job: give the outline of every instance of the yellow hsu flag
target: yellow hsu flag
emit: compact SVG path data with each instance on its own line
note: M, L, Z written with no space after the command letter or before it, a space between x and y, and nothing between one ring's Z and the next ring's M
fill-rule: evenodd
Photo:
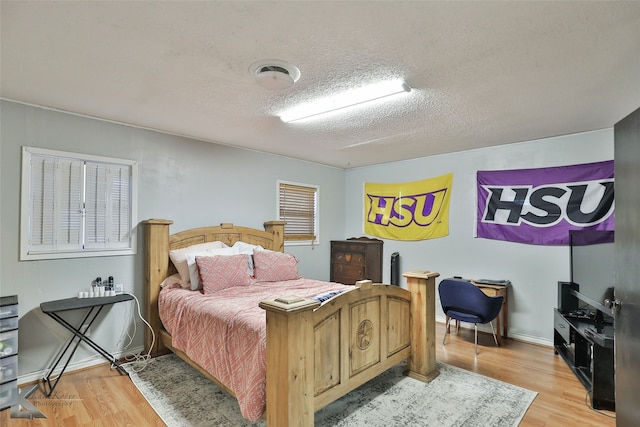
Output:
M454 174L450 173L439 177L413 182L393 184L365 183L364 213L365 217L364 233L371 235L396 240L422 240L442 237L448 235L448 221L450 196Z

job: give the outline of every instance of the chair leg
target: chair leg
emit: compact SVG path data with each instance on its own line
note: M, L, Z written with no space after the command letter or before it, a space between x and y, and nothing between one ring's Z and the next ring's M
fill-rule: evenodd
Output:
M477 334L478 336L477 328L477 324L474 323L475 333L475 338L474 342L475 352L476 356L478 354L477 343Z
M446 321L447 324L446 325L445 332L443 338L443 343L442 341L443 347L445 344L447 335L450 331L450 319L447 318Z
M493 326L492 322L489 322L489 323L491 327L493 336L496 346L500 346L497 339L494 327Z

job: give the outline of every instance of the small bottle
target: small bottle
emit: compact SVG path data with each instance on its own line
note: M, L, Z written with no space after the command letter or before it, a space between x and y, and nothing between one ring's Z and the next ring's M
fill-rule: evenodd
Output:
M109 276L108 281L108 285L107 290L112 291L114 290L114 280L113 276Z

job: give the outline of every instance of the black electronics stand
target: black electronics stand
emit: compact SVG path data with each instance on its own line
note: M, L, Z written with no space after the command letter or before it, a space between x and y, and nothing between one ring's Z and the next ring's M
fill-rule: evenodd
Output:
M602 311L595 307L579 308L579 302L585 300L576 296L577 292L572 284L568 282L558 282L558 307L554 312L554 347L555 353L561 356L588 391L591 398L593 408L615 411L615 379L614 356L614 327L613 322L606 319Z
M90 298L74 298L45 302L40 305L42 311L68 330L73 334L67 343L63 351L60 352L59 356L51 366L43 379L45 383L45 392L48 385L47 397L50 397L72 358L80 342L84 342L92 348L108 361L122 374L128 375L127 371L119 365L114 357L88 337L86 333L104 307L120 302L133 300L133 296L129 294L122 294L113 296ZM78 310L81 309L88 309L87 313L78 326L74 326L61 317L59 313L72 310ZM52 383L51 376L57 368L66 353L69 353L61 371ZM75 346L68 351L75 341Z

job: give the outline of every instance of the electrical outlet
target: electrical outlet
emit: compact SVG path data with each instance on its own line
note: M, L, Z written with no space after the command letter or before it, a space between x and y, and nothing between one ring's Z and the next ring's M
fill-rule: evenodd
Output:
M134 294L133 293L133 285L131 284L124 284L123 286L125 294L126 293Z
M85 332L83 332L86 337L89 337L91 333L90 328L88 324L83 324L80 330Z

